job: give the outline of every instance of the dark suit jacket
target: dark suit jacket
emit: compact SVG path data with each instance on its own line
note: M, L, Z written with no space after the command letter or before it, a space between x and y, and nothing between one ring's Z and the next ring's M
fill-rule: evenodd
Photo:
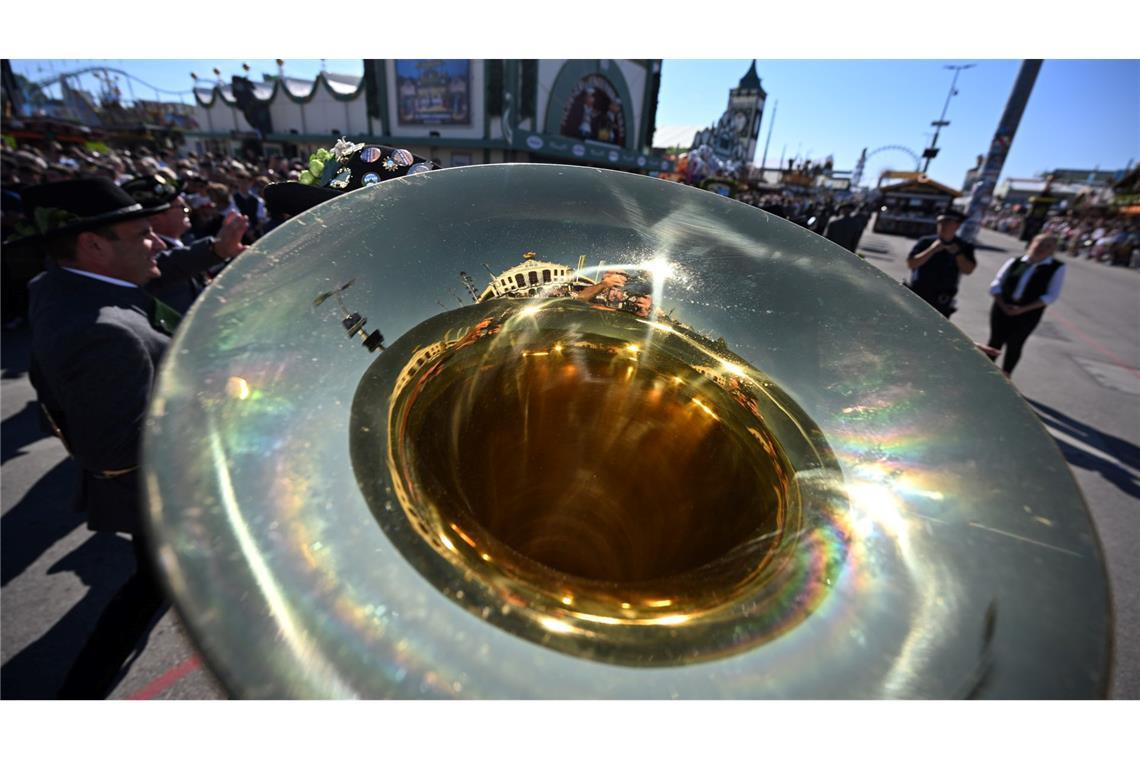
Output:
M864 225L860 223L860 218L855 215L834 216L828 223L824 236L848 250L854 252Z
M100 477L98 473L136 468L140 460L139 445L148 402L162 356L170 342L171 334L153 323L155 300L146 290L107 283L52 266L29 285L32 338L31 380L41 401L62 430L69 450L83 469L78 506L87 512L90 529L136 533L142 525L138 470L114 477ZM210 252L206 260L187 249L173 253L166 267L181 278L187 266L218 261Z

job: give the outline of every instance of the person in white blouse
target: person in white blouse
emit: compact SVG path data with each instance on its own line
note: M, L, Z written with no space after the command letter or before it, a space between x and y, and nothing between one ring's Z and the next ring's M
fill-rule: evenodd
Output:
M1025 255L1008 260L1001 268L992 282L989 291L993 299L990 317L990 335L987 346L998 351L1004 350L1002 369L1006 376L1010 376L1020 358L1024 344L1041 319L1047 306L1056 301L1060 294L1065 274L1065 265L1053 257L1058 245L1057 237L1050 233L1041 233L1033 239Z

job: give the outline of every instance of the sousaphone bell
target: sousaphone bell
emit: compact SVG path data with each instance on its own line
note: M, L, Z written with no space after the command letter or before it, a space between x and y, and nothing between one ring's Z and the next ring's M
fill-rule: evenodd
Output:
M145 435L148 516L163 576L194 641L228 691L239 697L816 698L1092 697L1106 694L1110 654L1109 599L1100 549L1081 495L1054 443L1002 375L955 327L888 277L826 240L752 207L693 188L615 171L546 165L491 165L420 174L362 188L288 221L235 261L190 310L165 360Z

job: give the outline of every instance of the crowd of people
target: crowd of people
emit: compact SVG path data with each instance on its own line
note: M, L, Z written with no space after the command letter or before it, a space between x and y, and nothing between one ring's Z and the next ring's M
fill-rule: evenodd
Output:
M247 240L251 242L284 220L269 218L263 204L255 201L269 183L298 179L307 166L299 159L290 159L280 156L239 159L209 154L178 157L173 150L145 148L96 151L77 145L64 146L52 140L41 147L28 145L16 150L4 145L0 153L3 168L2 175L4 240L23 216L19 196L23 187L87 176L105 177L120 185L131 179L159 174L180 182L191 207L192 233L199 237L216 232L228 209L237 209L250 218Z
M1075 258L1085 258L1116 266L1140 267L1140 218L1111 214L1099 209L1095 212L1085 213L1071 209L1051 216L1040 230L1057 236L1058 251ZM991 211L983 216L982 225L990 229L1013 236L1021 236L1026 218L1024 211L1007 208Z
M26 319L32 333L28 377L35 390L44 430L57 436L78 467L74 506L85 513L90 530L131 535L136 571L110 600L56 694L61 698L103 698L112 691L131 652L167 603L154 571L143 520L140 471L142 429L158 369L183 316L212 279L252 242L286 219L338 195L379 181L438 168L405 150L341 141L309 158L307 166L276 158L247 162L212 157L176 158L167 152L96 153L57 145L4 152L4 303L14 321Z
M54 140L39 147L30 145L15 150L5 145L0 153L3 169L0 180L3 196L0 240L17 240L20 227L34 223L21 199L25 188L84 177L102 177L121 187L134 180L159 178L179 193L187 211L187 227L178 235L164 233L186 245L218 235L226 218L238 213L249 221L242 243L250 244L288 218L280 211L273 215L263 200L264 189L271 183L298 180L307 167L299 160L277 156L243 160L211 155L178 157L170 150L131 149L96 151L77 145L64 146ZM3 255L3 325L16 327L26 319L28 281L43 268L43 253L31 247L11 246Z

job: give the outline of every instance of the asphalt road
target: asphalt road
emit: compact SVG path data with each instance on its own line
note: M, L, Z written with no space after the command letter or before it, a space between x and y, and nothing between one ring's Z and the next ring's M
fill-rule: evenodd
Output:
M1068 267L1060 300L1048 308L1040 325L1028 340L1011 381L1035 411L1068 462L1087 501L1104 550L1114 604L1114 669L1110 695L1116 698L1140 699L1140 576L1140 454L1140 269L1113 267L1060 254ZM1024 252L1024 244L1013 237L982 229L975 272L961 280L958 309L950 321L976 342L985 343L989 335L990 284L1004 260ZM902 237L874 234L869 225L857 251L870 263L900 281L907 274L905 259L915 240Z
M0 500L3 506L0 527L0 699L53 699L73 660L108 602L132 571L134 562L130 541L116 535L91 533L83 523L83 516L71 507L78 472L59 442L41 431L27 374L29 333L24 329L4 332L0 346ZM111 698L208 699L225 698L225 694L201 664L172 610L160 616Z
M1111 697L1140 699L1140 568L1140 410L1140 272L1065 258L1070 265L1063 295L1028 342L1012 381L1056 440L1086 496L1105 551L1115 606L1115 655ZM7 699L51 698L105 604L129 573L133 561L128 541L120 537L89 533L69 506L76 472L57 441L40 431L27 376L28 331L5 331L0 346L0 501L3 507L0 522L0 696ZM111 698L180 699L224 699L224 692L202 666L172 610L160 617ZM977 342L988 337L988 284L1003 260L1023 248L1014 238L983 230L976 273L964 280L954 324ZM873 234L868 227L858 252L869 262L898 279L905 275L905 255L914 242L905 238Z

